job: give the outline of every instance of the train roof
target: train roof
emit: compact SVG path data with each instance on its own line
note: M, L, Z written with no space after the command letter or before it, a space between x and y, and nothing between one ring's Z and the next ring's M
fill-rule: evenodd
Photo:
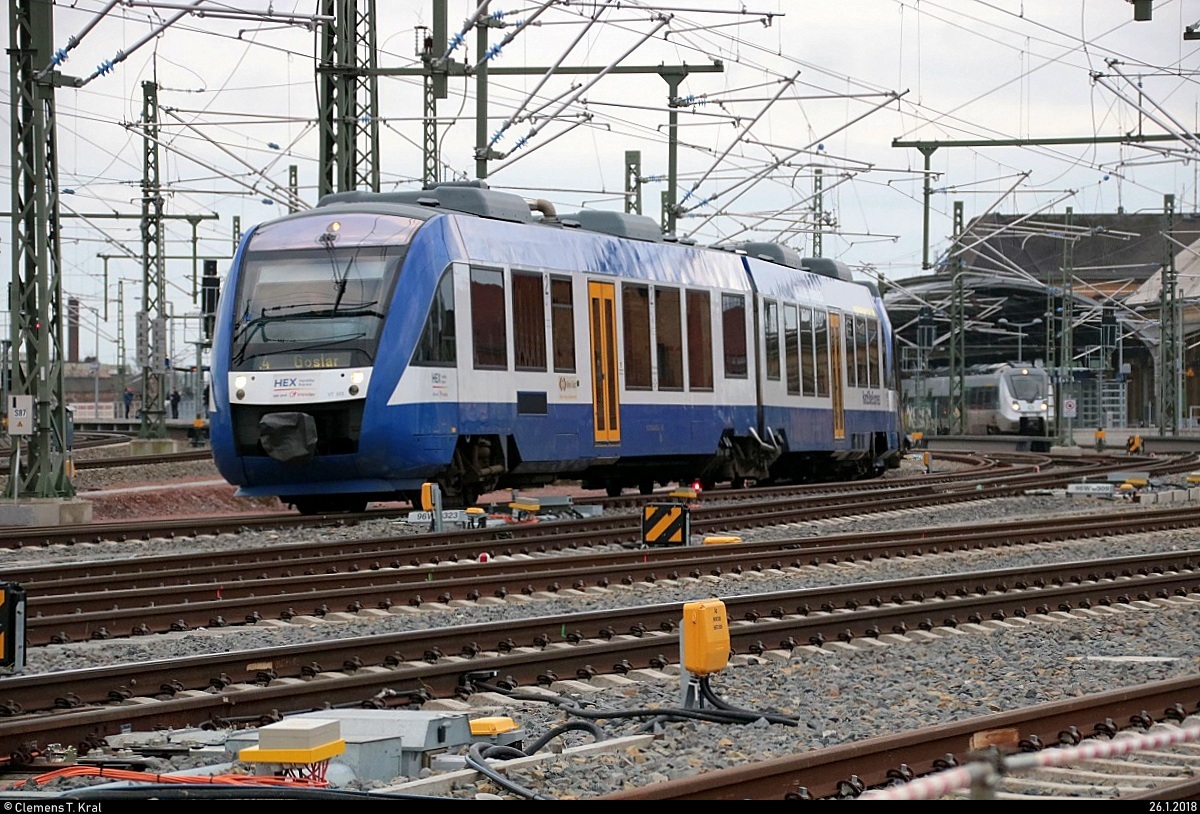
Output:
M799 252L792 247L776 243L747 241L733 244L717 244L711 248L737 252L795 269L800 269L833 279L837 279L846 282L854 282L851 270L845 263L831 258L802 257Z
M788 246L781 244L761 242L744 242L731 244L719 244L711 247L728 251L743 253L750 257L754 257L797 269L803 268L803 261L798 251Z
M488 189L485 185L443 184L431 189L380 193L356 191L329 194L322 197L318 203L318 207L350 203L366 203L370 204L389 203L413 205L429 208L438 208L471 214L485 218L522 223L534 222L535 218L528 202L522 197L511 193Z
M1007 362L985 363L970 365L964 368L964 374L975 376L999 374L1008 371L1014 371L1019 370L1034 373L1048 374L1049 372L1044 367L1040 367L1030 364L1015 365ZM931 370L929 375L933 377L946 377L950 375L950 368L936 368Z
M629 239L660 243L664 242L664 236L657 222L648 216L614 211L585 209L571 215L562 216L561 221L564 226L570 228L575 227Z
M351 191L323 195L316 207L332 207L356 209L385 206L425 220L440 214L462 213L486 221L540 225L574 232L613 236L641 244L672 244L693 250L684 268L708 267L706 276L724 264L700 259L706 255L732 253L744 258L736 272L732 267L718 276L724 278L750 270L760 291L769 296L787 296L825 302L828 298L822 278L853 284L865 293L862 303L845 301L844 305L869 307L869 299L878 299L878 290L873 284L855 282L847 264L830 258L802 257L797 250L782 244L752 241L696 248L694 241L676 239L673 235L664 235L655 219L643 215L609 210L585 209L559 217L550 203L540 200L533 201L512 193L492 189L482 180L441 184L427 189L387 192ZM533 234L520 242L522 262L533 262L532 247L537 240ZM560 244L550 243L541 262L553 268L555 255L563 249ZM646 270L648 279L688 278L688 270L680 275ZM838 300L857 299L850 289L842 289ZM302 216L310 212L287 215L283 220ZM611 261L611 251L597 254ZM730 286L731 279L723 279L722 285ZM460 228L475 231L462 222ZM481 223L482 232L492 231Z

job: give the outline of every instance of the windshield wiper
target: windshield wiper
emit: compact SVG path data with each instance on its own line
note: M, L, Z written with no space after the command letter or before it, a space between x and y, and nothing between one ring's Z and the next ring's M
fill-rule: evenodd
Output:
M319 311L314 311L310 314L301 315L305 318L312 316L373 316L382 318L386 315L381 311L370 308L368 303L366 306L349 309L339 309L335 306L332 308Z

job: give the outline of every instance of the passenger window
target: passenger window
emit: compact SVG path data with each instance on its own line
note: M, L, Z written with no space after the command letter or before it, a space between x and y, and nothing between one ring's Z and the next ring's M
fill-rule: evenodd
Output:
M781 376L778 313L778 302L767 300L764 305L764 347L766 370L768 380L779 380Z
M630 284L622 284L622 318L624 341L625 385L627 389L650 389L651 383L649 286Z
M854 319L855 331L857 380L859 387L866 388L871 386L869 357L870 353L868 338L866 317L856 316Z
M572 285L569 279L551 277L551 326L555 372L576 372L573 302Z
M817 397L828 397L830 393L829 331L827 313L818 309L813 313L815 348Z
M513 271L512 276L512 289L514 352L515 369L520 370L546 371L546 338L545 307L542 275Z
M813 309L807 308L800 308L800 355L802 367L802 391L804 396L816 396L818 392L817 383L817 371L815 359Z
M797 306L788 304L784 308L784 325L785 351L787 375L787 392L791 395L801 395L801 378L802 374L801 357L801 347L797 316Z
M852 387L858 386L858 369L855 359L857 347L855 325L855 320L853 316L848 315L844 322L844 337L846 357L845 361L847 386Z
M678 289L657 287L654 291L655 324L656 332L656 360L658 372L658 389L663 390L682 390L684 384L681 309L680 293Z
M472 268L470 285L474 352L474 366L478 369L507 369L507 340L503 273L499 270Z
M748 371L746 328L745 299L743 295L722 294L722 320L725 378L747 378Z
M453 278L452 271L448 268L443 274L434 293L430 309L413 357L413 365L451 367L456 366L456 337L455 332Z
M702 291L687 291L685 300L687 316L688 358L689 388L693 390L711 390L713 386L712 355L712 321L709 293Z
M879 339L879 322L874 319L868 319L866 323L867 335L867 344L870 382L872 387L883 387L882 367L880 358Z

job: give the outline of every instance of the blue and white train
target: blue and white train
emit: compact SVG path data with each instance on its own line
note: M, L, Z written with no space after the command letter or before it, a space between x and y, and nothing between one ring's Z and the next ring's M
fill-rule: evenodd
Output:
M706 248L665 239L651 218L589 209L559 218L551 204L465 183L415 192L333 194L313 209L261 224L244 235L222 288L213 338L210 424L213 456L220 473L245 496L276 496L302 513L362 510L369 501L414 500L424 482L438 482L446 506L469 505L496 488L525 488L568 478L615 495L628 486L649 494L658 484L856 479L876 475L900 462L902 438L891 326L874 285L854 282L843 263L801 258L793 249L765 243Z

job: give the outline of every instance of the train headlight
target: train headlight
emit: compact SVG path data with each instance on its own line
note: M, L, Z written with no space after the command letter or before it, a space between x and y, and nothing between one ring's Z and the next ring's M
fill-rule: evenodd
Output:
M237 376L234 380L234 385L237 390L242 391L246 387L247 383L247 378L244 376Z
M1040 403L1040 410L1043 411L1048 411L1048 403L1044 401Z
M1018 401L1014 400L1011 404L1012 409L1019 412L1021 408Z
M363 371L355 371L351 372L350 377L351 382L356 385L362 383L365 377Z
M347 389L350 396L355 396L359 393L359 389L357 385L352 385Z

